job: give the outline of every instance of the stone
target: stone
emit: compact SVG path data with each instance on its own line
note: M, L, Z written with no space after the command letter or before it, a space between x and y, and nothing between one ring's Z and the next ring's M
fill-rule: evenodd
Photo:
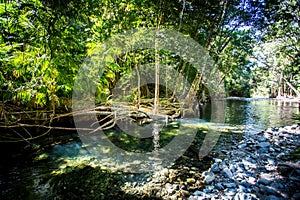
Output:
M268 195L278 195L278 193L275 187L274 189L273 187L260 185L260 191Z
M262 142L266 141L266 137L262 136L259 136L257 140L260 142Z
M215 175L212 173L207 174L204 178L204 181L207 185L208 184L212 183L215 179Z
M229 168L231 172L234 172L232 173L236 172L237 169L235 165L231 164L230 164Z
M168 198L171 200L177 200L178 199L176 195L173 195Z
M168 176L169 172L170 171L166 168L164 168L161 173L165 176Z
M240 173L244 172L243 168L239 166L237 166L236 172L239 173Z
M216 188L220 190L224 190L224 188L221 182L220 182L216 184Z
M230 168L229 170L226 166L223 170L224 175L225 174L227 178L232 179L233 177L233 175L231 171L230 172Z
M273 133L273 128L269 128L264 132L269 133Z
M191 194L189 192L185 190L182 190L180 191L182 196L189 196Z
M238 146L239 149L243 149L247 147L247 144L245 143L243 143L239 145Z
M166 183L165 186L166 189L169 189L173 187L172 184L168 183Z
M216 163L215 163L211 166L210 170L211 172L216 173L220 172L220 169L218 164Z
M281 181L274 181L282 179L276 179L278 174L283 167L278 166L284 156L289 154L296 148L300 140L300 126L297 126L297 130L294 131L283 129L276 133L276 128L267 131L254 134L244 135L242 141L237 140L234 144L235 147L225 151L217 150L225 154L219 154L223 159L215 158L209 170L203 173L200 180L198 169L193 172L187 171L187 174L194 174L189 177L196 177L197 183L189 184L185 184L189 191L193 191L192 195L189 199L207 199L223 199L246 200L266 199L266 200L289 199L300 199L300 194L293 194L291 188L294 192L296 187L288 178ZM292 176L300 177L300 170L295 170ZM208 185L202 190L196 190L203 185L202 181ZM168 198L167 194L162 197ZM181 196L176 194L178 198Z
M244 166L245 169L249 169L250 166L251 168L254 164L244 159L243 158L242 162Z
M223 161L221 159L215 158L214 157L214 162L217 163L221 163Z
M300 198L300 193L296 193L292 196L292 200L299 200Z
M243 192L248 192L248 191L244 186L240 185L238 187L238 191Z
M235 188L236 186L236 184L234 183L224 183L223 185L227 188Z
M257 199L256 195L255 194L251 194L240 192L236 194L234 198L234 200L253 200Z
M275 149L271 147L269 148L270 152L275 152Z
M206 194L202 192L198 190L197 190L192 194L195 196L204 196Z
M263 148L267 148L271 145L270 144L269 142L261 142L257 144L258 147Z
M268 158L267 160L270 165L275 165L275 161L272 159Z
M265 197L261 199L263 200L281 200L282 198L272 195L268 195L270 196L265 196Z
M244 193L238 193L234 196L234 200L246 200L247 198L246 199L246 194Z
M212 190L210 188L206 188L202 191L207 194L211 193Z
M225 150L221 150L221 153L226 154L226 155L229 154L229 151Z
M231 196L231 198L229 199L231 199L235 196L236 192L237 192L235 188L226 188L224 191L226 196Z
M174 194L175 193L175 189L174 188L170 188L168 189L167 190L168 194L171 195L169 194Z
M280 189L284 189L286 187L281 183L277 182L273 182L271 185L272 187Z
M247 181L243 180L241 183L243 186L247 188L251 186L251 184Z
M258 183L265 185L269 185L272 181L264 178L259 178L258 181Z
M256 183L256 179L253 177L249 177L248 180L249 183L253 185L254 184Z
M192 184L196 182L197 181L193 178L187 178L186 180L187 184Z

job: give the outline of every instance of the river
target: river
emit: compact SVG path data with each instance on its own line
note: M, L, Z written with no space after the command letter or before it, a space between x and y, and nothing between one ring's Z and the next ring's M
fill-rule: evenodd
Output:
M121 195L125 195L122 190L123 184L131 178L127 175L116 173L104 173L98 168L99 164L96 159L91 157L87 148L78 137L76 139L64 144L54 144L44 148L39 146L36 151L28 150L20 148L16 144L6 145L1 144L0 187L0 199L82 199L86 198L103 199L108 190L121 199ZM224 123L218 125L218 129L233 130L228 134L250 134L253 132L260 131L270 127L289 125L296 122L292 119L293 114L299 114L298 103L291 101L260 99L231 98L226 101ZM155 148L163 146L174 137L173 132L178 125L201 127L199 124L209 124L212 120L211 105L205 105L201 111L201 119L178 120L168 126L160 138L159 144L155 143ZM153 138L147 143L143 144L139 144L135 141L126 141L119 146L125 148L129 146L136 148L144 148L143 151L151 151ZM111 136L112 141L116 140L115 136ZM134 196L126 196L126 198L134 198ZM110 133L114 134L113 129Z

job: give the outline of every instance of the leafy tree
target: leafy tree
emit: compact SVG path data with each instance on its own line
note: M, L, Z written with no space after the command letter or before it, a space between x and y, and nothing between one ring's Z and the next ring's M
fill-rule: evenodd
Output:
M268 20L264 29L264 33L262 36L262 40L256 48L255 58L256 58L260 71L269 71L266 74L268 80L264 87L269 88L271 94L275 96L282 96L293 95L300 96L299 87L299 72L300 62L299 58L300 52L299 33L300 27L299 15L300 17L299 1L289 0L287 1L277 2L276 7L267 9L268 10L274 10L268 16Z

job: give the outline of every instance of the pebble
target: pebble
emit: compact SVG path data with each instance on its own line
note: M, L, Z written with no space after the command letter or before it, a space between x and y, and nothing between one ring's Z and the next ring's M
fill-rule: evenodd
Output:
M267 140L265 136L259 136L257 140L260 142L263 142Z
M238 146L239 149L243 149L248 146L247 145L246 143L245 143L243 143L239 145Z
M268 180L264 178L259 178L258 181L258 183L265 185L268 185L273 181L269 180Z
M220 171L219 166L217 163L215 163L211 166L210 171L214 173L215 173Z
M236 184L234 183L224 183L223 185L227 188L235 188L236 186Z
M299 200L300 198L300 193L295 193L292 197L293 200Z
M224 190L224 188L221 182L220 182L216 184L216 189L220 190Z
M262 148L267 148L271 145L270 144L269 142L261 142L256 145Z
M232 179L233 177L233 175L231 171L230 172L230 168L229 170L226 166L223 170L223 173L228 177L226 178Z
M204 178L204 181L207 185L208 184L212 183L215 179L215 175L212 173L207 174Z
M265 197L261 200L281 200L283 199L276 196L272 195L270 195Z
M191 184L196 182L197 181L193 178L187 178L186 180L187 184Z
M159 199L170 199L208 200L212 199L249 200L279 200L288 199L295 200L300 199L300 170L292 167L288 168L281 164L287 162L286 157L296 148L300 146L300 124L287 127L276 128L272 128L253 134L246 134L239 140L231 141L233 145L227 149L219 149L217 153L209 156L209 164L204 172L200 161L192 164L187 161L186 165L179 169L175 168L163 169L154 173L150 177L146 177L147 182L132 182L126 186L126 190L133 194L138 194L142 197L155 197ZM300 163L292 163L295 161L288 161L298 167ZM290 176L294 179L289 179Z
M289 176L282 176L279 171L280 169L284 170L284 167L279 168L278 166L281 162L285 162L284 158L295 148L299 148L300 134L300 124L291 126L278 128L271 128L252 135L250 134L246 135L242 141L236 143L237 146L231 151L227 151L224 159L215 158L209 170L203 173L205 187L191 195L189 199L196 197L195 199L220 199L251 200L261 199L263 200L300 199L300 183L289 180ZM298 169L293 170L285 170L284 172L288 174L293 171L294 175L300 180ZM207 181L213 176L213 181Z
M221 159L217 158L215 158L214 161L216 163L221 163L223 161Z
M204 196L204 193L198 190L197 189L194 193L193 192L194 196Z

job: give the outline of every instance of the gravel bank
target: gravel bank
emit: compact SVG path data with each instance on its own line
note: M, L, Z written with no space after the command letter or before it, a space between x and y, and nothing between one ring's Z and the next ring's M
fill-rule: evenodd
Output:
M254 134L245 135L243 140L238 143L234 146L232 151L228 151L225 159L215 159L209 170L202 173L202 179L205 183L205 187L195 191L188 199L190 200L199 199L233 199L237 200L248 199L262 199L266 200L287 199L300 199L300 170L299 151L297 156L294 152L300 145L300 125L293 125L279 128L270 128L264 131Z
M211 163L208 170L203 172L200 168L194 165L189 165L191 161L187 161L183 168L175 169L163 169L149 176L141 182L128 182L122 189L141 198L146 197L153 199L165 199L172 200L181 199L196 200L223 199L246 200L259 199L268 200L291 199L295 200L300 199L300 168L299 153L295 156L295 150L300 148L300 125L293 125L279 128L270 128L264 131L257 133L244 135L242 140L233 139L228 150L221 149L216 151L222 152L224 156L217 158L213 158Z

